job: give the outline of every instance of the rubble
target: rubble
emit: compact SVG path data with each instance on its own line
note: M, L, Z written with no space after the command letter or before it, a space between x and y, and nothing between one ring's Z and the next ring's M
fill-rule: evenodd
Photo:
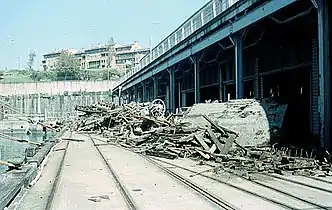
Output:
M274 115L274 129L282 126L282 118L274 112L284 112L286 108L276 105L265 106L271 108L258 108L255 100L232 101L228 104L220 104L206 105L215 109L203 109L204 104L196 105L184 115L174 114L165 117L165 104L159 100L148 103L132 103L117 107L111 104L100 104L88 107L78 107L77 110L84 113L75 123L75 129L85 133L98 132L106 138L108 143L116 144L141 154L171 159L180 158L191 158L208 162L212 161L219 164L216 170L227 170L250 173L257 172L272 172L282 174L282 171L289 171L294 174L309 170L311 175L313 170L330 168L329 163L323 164L314 159L313 151L299 151L295 148L278 148L269 144L271 130L266 123L270 123L267 119L269 115L266 110L273 109ZM234 125L230 125L230 112L236 113L242 120L247 119L247 123L241 125L237 121ZM217 112L218 107L228 107L226 111ZM265 125L251 125L254 121ZM238 107L241 112L236 112L234 107ZM263 117L262 110L266 112ZM231 120L236 121L235 116ZM224 124L220 122L229 122Z

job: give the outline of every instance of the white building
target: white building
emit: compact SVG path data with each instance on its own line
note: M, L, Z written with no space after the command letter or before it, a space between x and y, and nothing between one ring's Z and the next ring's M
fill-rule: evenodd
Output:
M149 53L150 50L142 47L137 41L132 44L123 45L121 44L113 44L94 47L80 51L72 50L64 50L52 53L45 54L42 63L44 70L53 70L58 59L62 52L69 52L75 55L80 62L80 69L102 69L111 68L124 69L128 67L130 68L139 63L140 59L145 55Z

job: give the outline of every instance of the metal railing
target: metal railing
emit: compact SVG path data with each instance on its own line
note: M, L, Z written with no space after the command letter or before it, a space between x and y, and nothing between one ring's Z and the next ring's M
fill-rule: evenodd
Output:
M155 47L151 49L150 53L146 55L140 60L138 65L137 65L123 76L116 84L115 82L115 87L119 85L157 59L178 44L195 32L201 28L206 24L225 11L240 0L212 0L205 5L188 19L179 27L172 33Z

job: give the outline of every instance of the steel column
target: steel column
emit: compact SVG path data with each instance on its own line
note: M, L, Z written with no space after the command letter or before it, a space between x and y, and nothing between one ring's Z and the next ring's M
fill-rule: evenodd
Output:
M259 87L259 59L260 58L256 57L255 62L255 72L254 87L253 86L254 94L254 98L258 99L260 97L259 90L260 90Z
M118 94L119 100L119 106L121 106L122 105L121 100L121 94L122 96L121 90L121 86L119 89L119 96ZM92 98L92 97L91 96L91 98Z
M240 35L236 35L235 37L234 35L235 49L235 72L236 90L236 99L242 99L244 96L244 90L243 71L243 40L241 36Z
M231 71L232 71L231 67L231 63L229 62L227 62L226 65L226 81L232 80L231 79ZM223 97L224 101L228 101L228 94L225 83L223 87L224 87Z
M197 55L190 57L190 59L194 66L194 88L195 104L200 103L200 78L199 61L199 56Z
M170 86L168 85L166 85L166 89L165 104L168 111L170 108Z
M158 98L158 79L154 76L153 78L152 76L153 82L153 98L156 99Z
M125 104L127 103L127 93L128 95L127 91L123 91L123 99L122 103Z
M142 87L142 102L146 102L146 97L147 93L146 88L146 83L144 82L141 83Z
M114 100L114 96L115 95L111 94L111 102L114 103L115 101ZM86 101L86 99L82 105L87 105ZM53 111L53 108L52 109Z
M133 100L133 94L131 89L129 89L128 92L128 103L132 102Z
M178 106L180 110L181 107L181 83L179 80L178 85Z
M219 76L219 100L222 101L223 101L223 90L224 92L223 87L223 77L222 70L220 66L220 64L218 61L217 65L217 69Z
M187 106L186 101L186 92L182 92L182 98L181 96L182 100L182 107L186 107Z
M330 138L330 115L331 107L330 103L331 98L330 81L329 55L329 50L328 17L328 9L327 0L320 0L318 7L318 43L319 71L320 87L319 104L321 127L320 133L321 137L321 145L323 148L330 149L331 145Z
M175 105L176 107L175 102L175 70L172 68L168 70L170 78L169 82L170 84L169 89L170 87L170 94L169 98L170 102L170 111L173 113L175 113Z
M137 102L138 102L138 90L137 86L134 86L134 101Z
M310 116L311 122L311 126L310 126L312 134L315 136L320 136L320 118L319 101L319 97L320 93L319 88L319 74L318 53L318 43L317 39L313 39L312 42L312 63L310 87L311 87L310 96L310 103L311 111Z
M264 97L264 80L263 76L260 76L260 98L263 99Z

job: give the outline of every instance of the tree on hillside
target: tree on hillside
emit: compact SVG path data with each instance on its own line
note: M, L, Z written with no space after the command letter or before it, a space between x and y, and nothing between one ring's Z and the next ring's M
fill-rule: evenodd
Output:
M79 80L80 78L80 64L79 62L74 55L68 52L63 52L59 57L55 65L55 69L56 75L57 80Z
M32 70L36 55L35 52L31 51L28 56L29 56L29 58L27 64L29 70Z
M117 69L116 69L112 68L114 69L109 69L103 70L102 75L102 79L105 80L116 79L122 76L123 76L123 72L122 74L121 71Z
M31 71L30 74L30 78L34 81L51 81L56 80L55 72L51 71Z

